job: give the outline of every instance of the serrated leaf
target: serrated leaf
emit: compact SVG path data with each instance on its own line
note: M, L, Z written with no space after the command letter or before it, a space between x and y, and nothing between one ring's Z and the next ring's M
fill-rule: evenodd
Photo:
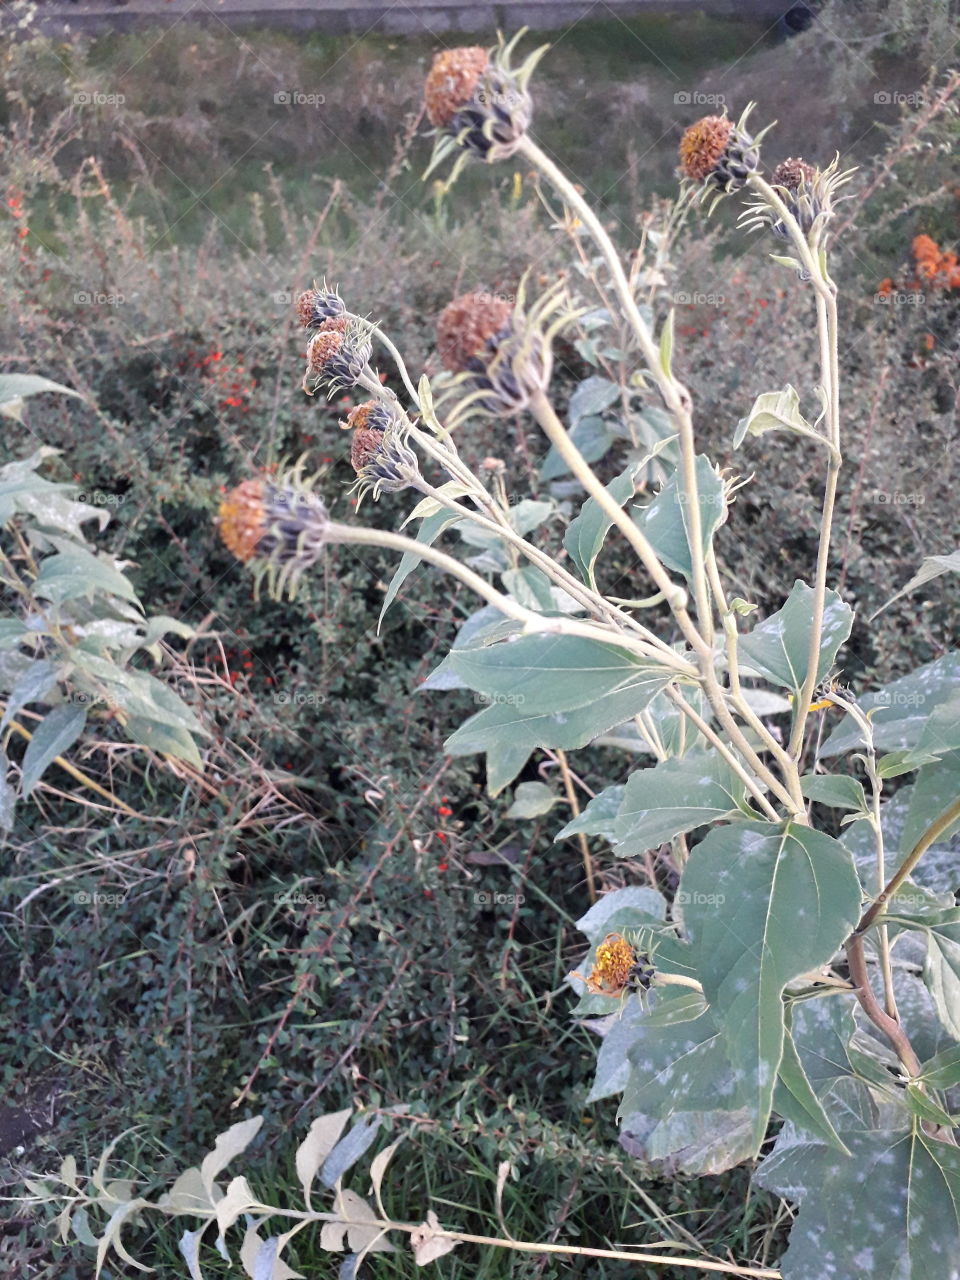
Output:
M813 622L814 590L797 579L783 608L756 625L751 632L741 638L740 651L742 662L760 675L781 686L799 693L805 681ZM815 680L819 683L830 670L843 643L849 638L854 614L833 590L827 590L822 624L820 653Z
M244 1121L237 1122L216 1137L214 1149L205 1156L200 1167L201 1182L209 1198L213 1198L214 1181L232 1160L246 1149L258 1133L263 1123L263 1116L256 1116Z
M296 1171L302 1187L307 1208L311 1208L311 1190L314 1179L321 1166L338 1142L353 1111L349 1108L339 1112L326 1114L314 1120L306 1137L297 1149L295 1160Z
M87 715L86 707L67 704L52 709L34 730L23 757L21 765L21 792L24 797L29 796L54 758L63 755L81 735L85 726Z
M541 782L526 782L518 785L514 794L514 799L504 816L515 819L530 819L538 817L550 811L556 804L561 802L561 798L552 788Z
M852 856L837 840L808 827L739 822L713 830L692 850L681 879L683 919L704 993L717 1020L744 1099L754 1115L754 1147L759 1150L771 1112L776 1080L783 1056L784 1036L783 992L788 983L816 967L828 963L855 926L860 913L861 889Z

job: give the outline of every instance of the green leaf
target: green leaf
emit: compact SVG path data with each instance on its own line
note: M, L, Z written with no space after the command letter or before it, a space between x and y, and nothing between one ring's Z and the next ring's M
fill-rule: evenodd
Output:
M860 1276L885 1280L958 1280L960 1252L960 1148L928 1138L918 1127L908 1131L840 1131L851 1155L845 1156L823 1144L807 1142L785 1129L772 1153L760 1167L756 1180L762 1187L800 1203L800 1211L790 1233L789 1246L780 1263L783 1280L849 1280Z
M16 401L47 391L55 392L81 399L83 398L77 391L44 377L30 374L1 374L0 379L0 406L7 406Z
M774 430L784 430L816 439L819 443L824 443L824 438L806 420L799 411L799 397L792 385L788 384L782 390L759 395L748 415L739 421L734 437L733 448L739 448L747 435L758 436Z
M669 673L653 664L641 665L629 653L613 646L574 636L533 634L480 648L459 649L451 652L446 663L467 686L495 701L508 701L529 712L563 712L587 706L606 694L654 679L663 680Z
M787 600L781 609L755 626L740 642L740 652L743 663L768 680L799 693L805 681L813 622L814 590L797 579ZM848 638L852 627L853 612L833 590L827 590L826 595L821 636L821 646L816 678L818 684L831 669L841 646Z
M128 578L118 570L110 557L97 555L81 546L68 544L64 539L52 540L61 548L58 552L45 558L41 564L39 574L33 586L36 596L59 603L78 598L92 599L97 590L139 605L138 596Z
M612 891L601 896L576 923L578 929L582 932L595 944L601 942L608 933L640 929L652 923L658 924L664 921L666 913L666 901L657 890L640 886L629 886L623 889Z
M599 835L613 842L618 812L624 795L625 785L619 784L605 789L591 799L580 815L567 824L556 836L555 841L578 834Z
M29 796L48 766L55 757L63 755L80 736L85 726L87 715L86 707L69 704L56 707L48 713L36 728L23 756L21 786L22 796Z
M937 1054L922 1065L921 1078L932 1088L939 1090L947 1090L960 1086L960 1045L955 1045Z
M946 572L955 572L960 571L960 550L952 553L943 555L935 555L924 558L918 571L903 588L887 600L884 605L871 616L871 621L876 617L893 602Z
M522 819L530 819L538 817L550 811L562 799L555 791L544 783L534 781L519 784L515 790L513 802L505 813L505 818Z
M860 883L850 853L839 842L812 828L788 825L784 829L765 823L737 823L713 830L691 851L675 901L682 901L683 920L706 997L722 1031L739 1086L754 1116L754 1146L759 1151L770 1115L784 1044L783 989L800 975L829 962L858 921L861 899Z
M647 680L603 695L585 707L558 713L531 713L524 706L503 702L486 707L466 721L445 743L445 750L452 755L464 755L482 752L487 754L487 792L493 797L514 779L523 767L533 750L541 746L573 750L584 746L621 721L623 714L635 714L646 706L655 693L666 683L666 678L651 675Z
M555 502L524 499L510 510L510 522L516 533L524 537L552 517L557 515L558 509Z
M847 1151L804 1070L789 1027L785 1029L783 1055L779 1069L773 1104L778 1114L812 1135L842 1150Z
M749 1158L751 1147L751 1126L749 1113L745 1107L734 1110L708 1110L692 1112L676 1112L664 1119L655 1116L627 1115L622 1118L620 1144L632 1157L657 1166L667 1178L680 1173L699 1175L716 1175L734 1167Z
M421 562L421 557L412 552L405 552L402 557L387 589L378 620L377 633L379 634L385 616L390 606L397 596L405 580ZM443 509L424 519L416 535L416 541L427 546L431 546L445 529L459 522L462 518Z
M918 1085L911 1082L906 1085L902 1095L909 1110L920 1119L950 1128L955 1127L959 1118L946 1111L934 1100L922 1091Z
M919 769L915 783L909 792L909 798L899 843L900 851L905 857L921 839L929 828L950 806L960 794L960 752L951 752L940 760L926 765ZM939 842L948 841L960 828L960 818L938 837Z
M21 709L33 702L42 701L45 697L57 684L56 671L52 664L45 659L38 659L30 662L26 668L16 681L9 695L4 713L0 722L0 730L4 729Z
M680 834L738 812L744 803L745 786L726 762L712 751L661 762L652 768L635 771L628 779L615 827L616 854L621 857L641 855Z
M595 587L594 566L612 522L595 498L589 498L583 505L578 515L569 525L564 536L563 543L583 580L591 587ZM636 492L634 480L636 466L632 464L605 487L606 491L621 508Z
M953 651L858 700L861 710L869 714L876 748L888 752L911 751L919 747L935 754L960 746L960 741L949 742L960 734L960 717L954 709L960 688L960 652ZM861 729L851 717L846 716L821 748L820 756L830 756L861 748L865 745ZM938 742L935 735L942 726L938 723L928 732L932 712L945 705L950 708L946 727L953 730Z
M568 408L568 420L572 428L585 418L600 414L620 398L621 392L619 385L603 377L594 375L583 380L576 388L570 398Z
M678 473L673 473L651 503L633 516L635 521L667 568L683 574L689 580L692 574L689 534L689 503L680 483ZM696 470L703 553L709 548L715 531L726 515L726 503L723 481L708 458L701 454L696 460Z
M586 462L593 463L605 456L614 441L614 437L604 419L598 416L591 415L580 418L574 422L569 431L570 438L579 450ZM569 468L555 448L551 446L540 469L540 479L545 482L551 481L568 474ZM619 396L619 388L615 389Z
M800 787L804 797L827 806L856 811L865 811L867 806L862 783L847 775L829 774L809 774L801 778Z

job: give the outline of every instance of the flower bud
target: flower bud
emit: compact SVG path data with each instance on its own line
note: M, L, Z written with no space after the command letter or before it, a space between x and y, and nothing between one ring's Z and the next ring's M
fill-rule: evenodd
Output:
M315 288L301 293L296 300L296 311L301 326L309 330L317 329L327 320L341 316L345 310L345 305L337 292L329 290L325 284L320 288Z
M325 544L329 521L325 505L302 478L298 468L275 482L262 479L245 480L225 496L220 505L217 520L220 536L227 548L243 563L252 563L257 573L257 586L264 575L269 577L273 595L289 583L292 591L299 576L319 559Z
M756 141L746 130L744 126L749 107L736 125L725 116L706 116L687 128L682 137L679 150L681 170L684 176L696 183L706 184L706 189L726 193L743 188L751 172L758 170L759 152Z

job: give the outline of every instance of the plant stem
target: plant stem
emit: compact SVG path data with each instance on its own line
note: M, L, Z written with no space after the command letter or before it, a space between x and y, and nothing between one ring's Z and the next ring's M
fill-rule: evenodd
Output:
M555 753L569 806L574 818L578 818L581 812L566 754L563 750L558 748ZM579 841L588 894L591 904L596 902L597 897L593 864L586 835L579 833Z
M957 799L936 821L929 826L913 847L899 868L863 915L855 931L855 935L862 935L886 909L888 903L907 879L924 854L942 834L950 828L960 817L960 799Z
M889 1015L879 1004L870 985L865 958L863 938L858 932L848 940L846 951L851 980L855 986L857 998L868 1017L884 1034L894 1049L900 1062L909 1076L915 1079L921 1075L921 1065L901 1024Z

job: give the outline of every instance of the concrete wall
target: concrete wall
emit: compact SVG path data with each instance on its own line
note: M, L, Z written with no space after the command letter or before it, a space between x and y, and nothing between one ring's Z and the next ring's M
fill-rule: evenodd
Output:
M40 0L34 27L47 34L62 34L68 29L89 34L151 26L166 26L186 21L237 28L270 25L294 30L357 34L374 30L394 36L426 32L490 32L498 28L512 32L523 26L545 30L561 28L582 19L604 20L613 12L622 16L647 13L694 13L768 20L777 25L790 5L790 0L602 0L522 0L518 3L476 3L471 0L344 0L46 0ZM9 26L9 7L0 5L0 23Z

